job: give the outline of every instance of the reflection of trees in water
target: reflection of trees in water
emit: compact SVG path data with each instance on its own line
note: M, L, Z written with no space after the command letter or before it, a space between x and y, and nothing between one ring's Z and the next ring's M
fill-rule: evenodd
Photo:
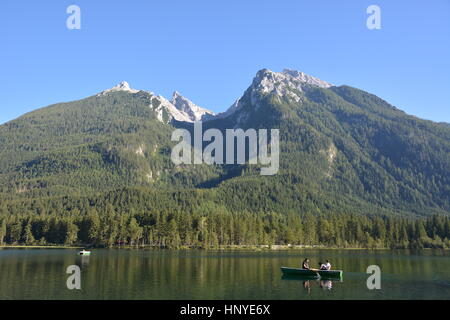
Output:
M88 268L90 256L83 255L79 256L81 257L81 268L82 270L86 270L87 266Z
M93 250L91 256L78 256L75 250L34 250L19 251L3 256L0 260L0 297L46 299L68 298L119 299L216 299L245 298L270 299L274 297L274 288L280 287L281 265L299 265L305 253L286 252L265 252L201 251L193 250L185 251L106 249ZM444 267L437 253L432 255L427 253L422 256L408 256L406 252L364 251L353 252L344 250L317 251L309 250L307 256L315 262L325 258L330 258L334 268L342 269L346 272L358 272L364 275L368 264L378 264L384 273L401 274L404 270L409 274L420 272L426 275L434 273L437 265ZM82 272L82 293L69 290L65 286L68 275L64 272L68 266L81 263ZM336 284L330 281L322 283L312 280L296 282L297 290L303 290L308 294L320 287L336 293Z
M258 297L267 295L268 299L277 279L279 268L279 263L277 259L253 253L248 255L244 253L203 251L136 250L116 249L96 250L90 258L89 268L83 276L83 281L90 294L103 298L134 299L177 299L181 298L200 299L217 299L229 297Z
M76 251L72 251L67 255L61 255L61 250L55 249L47 250L35 249L17 251L7 259L0 259L0 296L8 295L12 298L17 299L56 299L61 296L60 292L67 290L66 283L67 278L66 269L68 266L77 264L77 258Z

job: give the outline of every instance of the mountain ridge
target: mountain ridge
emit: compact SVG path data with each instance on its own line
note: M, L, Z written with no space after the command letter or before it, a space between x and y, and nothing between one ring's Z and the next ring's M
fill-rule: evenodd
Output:
M148 91L132 89L124 82L99 94L83 99L39 109L0 126L0 195L10 199L89 194L127 188L141 187L174 190L182 188L223 193L230 201L224 204L234 210L297 210L359 212L373 213L384 212L411 214L446 213L450 212L450 128L408 115L376 96L361 90L346 86L337 86L294 70L279 72L262 69L257 74L244 94L223 114L211 115L179 94L174 95L184 103L176 105L165 98ZM170 139L171 134L177 127L192 130L193 119L204 118L205 113L204 129L216 128L222 131L232 128L275 128L280 130L280 172L273 177L259 178L258 167L246 164L230 166L221 165L175 166L170 160L170 151L174 144Z

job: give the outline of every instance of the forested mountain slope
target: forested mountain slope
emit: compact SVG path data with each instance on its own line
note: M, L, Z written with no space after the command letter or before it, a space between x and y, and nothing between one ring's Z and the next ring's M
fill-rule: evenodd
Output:
M186 201L198 202L197 191L210 194L210 200L231 210L268 211L302 213L419 214L446 213L450 212L450 127L408 115L379 98L366 92L346 86L336 86L296 71L288 70L278 73L265 69L258 72L249 88L226 113L215 115L179 96L171 102L150 92L130 89L127 83L82 100L54 105L31 112L0 126L0 194L4 201L12 200L41 199L100 195L125 188L139 187L170 192L192 190L192 199ZM258 165L174 165L170 159L171 149L175 143L170 140L173 129L180 127L192 129L192 120L196 120L206 114L204 129L255 128L280 129L280 169L275 176L260 176Z

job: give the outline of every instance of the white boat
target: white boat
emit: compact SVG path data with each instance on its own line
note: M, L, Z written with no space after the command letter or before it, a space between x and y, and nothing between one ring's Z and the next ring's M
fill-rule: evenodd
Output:
M88 250L84 250L84 249L80 251L79 250L79 255L90 255L91 253L92 252Z

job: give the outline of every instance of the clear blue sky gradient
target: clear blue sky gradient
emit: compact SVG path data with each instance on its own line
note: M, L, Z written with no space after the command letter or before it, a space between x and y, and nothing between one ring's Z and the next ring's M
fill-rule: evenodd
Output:
M0 123L6 122L26 112L55 103L80 99L111 87L124 80L134 88L152 91L170 98L173 91L177 90L197 104L217 112L226 110L245 90L258 70L264 68L280 71L284 68L296 69L338 85L347 84L375 94L408 113L427 119L450 122L450 0L423 1L389 0L316 1L286 0L269 1L263 0L191 0L112 1L100 0L41 0L37 1L3 0L0 5L0 91ZM366 26L367 7L373 3L381 7L382 30L368 30ZM81 30L67 30L66 25L66 9L71 3L81 7Z

